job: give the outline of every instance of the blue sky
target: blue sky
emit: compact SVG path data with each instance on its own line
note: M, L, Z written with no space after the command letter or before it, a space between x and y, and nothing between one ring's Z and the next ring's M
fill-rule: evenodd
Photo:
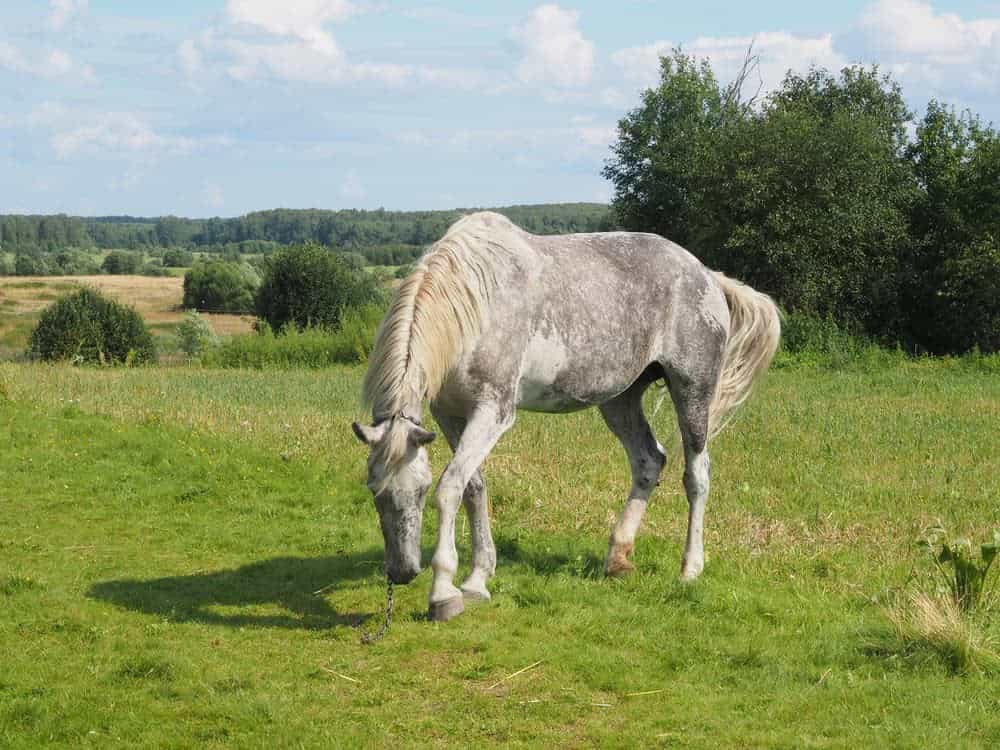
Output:
M6 0L0 7L0 212L223 216L276 207L428 209L566 201L604 201L611 193L600 173L619 118L638 102L638 91L656 81L657 58L675 45L710 61L722 81L732 76L751 38L760 57L764 88L778 86L785 70L876 63L899 80L913 108L920 111L930 96L1000 122L1000 2L893 0L829 3L618 0L614 2L383 2L360 0Z

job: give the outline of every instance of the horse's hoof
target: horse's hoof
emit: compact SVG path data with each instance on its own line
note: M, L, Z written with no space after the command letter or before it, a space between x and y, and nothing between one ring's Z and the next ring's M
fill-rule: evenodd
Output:
M428 620L439 622L445 622L461 614L464 610L464 601L462 596L457 596L438 602L431 602L429 606L428 615Z
M462 587L461 590L464 601L474 604L489 601L491 598L489 591L484 589L475 589Z
M626 559L617 559L608 563L605 568L605 576L612 578L621 578L630 574L634 571L635 567L631 562Z

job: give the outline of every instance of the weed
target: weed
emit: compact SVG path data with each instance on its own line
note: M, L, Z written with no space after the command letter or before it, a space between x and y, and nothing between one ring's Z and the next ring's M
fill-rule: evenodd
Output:
M978 560L973 552L974 546L968 538L963 537L951 538L941 526L930 527L918 543L921 548L926 550L945 583L954 603L962 613L974 613L990 590L989 573L1000 549L1000 530L993 531L992 541L980 544Z

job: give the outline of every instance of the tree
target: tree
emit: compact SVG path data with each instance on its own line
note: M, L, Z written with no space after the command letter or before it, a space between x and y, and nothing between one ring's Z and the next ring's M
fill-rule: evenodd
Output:
M918 179L919 193L912 212L912 241L903 280L902 303L907 322L906 339L918 348L937 353L961 351L977 345L983 352L1000 350L996 325L1000 308L1000 277L997 270L997 234L1000 230L1000 135L969 113L958 114L933 100L917 129L916 138L906 151Z
M707 61L697 62L676 49L671 56L661 58L660 84L643 92L640 106L628 113L618 124L618 139L602 173L614 186L613 206L619 223L627 229L655 232L690 248L705 250L718 239L714 214L719 207L711 197L722 172L722 155L729 128L742 120L742 111L720 87Z
M301 329L312 326L320 326L338 330L344 311L365 305L384 303L384 293L372 276L362 270L354 269L337 254L317 245L300 245L286 248L268 258L264 277L255 297L255 313L277 331L290 324Z
M254 295L261 279L253 267L244 263L232 263L221 261L203 261L195 263L185 275L183 286L184 292L183 307L205 311L239 313L252 312Z

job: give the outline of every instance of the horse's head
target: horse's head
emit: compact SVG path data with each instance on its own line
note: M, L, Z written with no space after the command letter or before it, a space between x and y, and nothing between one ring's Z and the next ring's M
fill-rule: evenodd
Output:
M386 573L392 582L400 584L409 583L421 570L420 537L425 496L432 482L432 476L425 446L435 439L435 434L402 415L383 420L370 427L353 423L353 429L357 437L370 447L367 485L373 493L384 539L384 560Z

